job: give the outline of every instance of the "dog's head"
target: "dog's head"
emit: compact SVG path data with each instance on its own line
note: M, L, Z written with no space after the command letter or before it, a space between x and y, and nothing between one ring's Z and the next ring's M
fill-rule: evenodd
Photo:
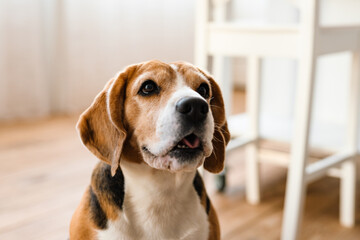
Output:
M187 63L179 63L167 64L157 61L152 61L130 66L108 82L103 91L99 93L92 104L81 116L77 125L82 141L89 150L99 158L111 165L113 175L119 165L120 159L131 161L145 162L153 168L172 171L192 170L204 163L204 168L215 174L223 169L225 148L230 138L226 120L223 100L219 87L210 75Z

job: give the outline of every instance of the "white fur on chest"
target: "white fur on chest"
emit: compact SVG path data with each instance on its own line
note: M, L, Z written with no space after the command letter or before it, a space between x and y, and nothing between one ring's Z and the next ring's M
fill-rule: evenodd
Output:
M192 239L200 240L208 238L209 230L209 224L207 215L192 184L193 178L195 173L186 172L180 173L171 173L152 169L145 164L136 164L125 162L121 164L125 179L125 197L123 207L123 211L119 213L119 218L115 221L109 221L107 230L98 231L98 238L102 240L134 239Z

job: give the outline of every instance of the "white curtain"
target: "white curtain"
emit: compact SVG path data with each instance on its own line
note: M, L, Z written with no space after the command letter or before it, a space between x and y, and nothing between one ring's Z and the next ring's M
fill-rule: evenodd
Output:
M194 20L194 1L190 0L177 1L159 0L79 0L75 1L67 0L0 0L0 120L7 120L39 117L51 114L66 114L82 111L89 105L94 97L102 88L107 80L127 65L156 58L164 61L193 60Z
M40 1L18 1L0 1L0 99L0 119L8 119L14 116L23 117L30 115L37 116L46 114L49 110L49 102L47 101L46 84L44 75L42 43L42 31L40 15Z

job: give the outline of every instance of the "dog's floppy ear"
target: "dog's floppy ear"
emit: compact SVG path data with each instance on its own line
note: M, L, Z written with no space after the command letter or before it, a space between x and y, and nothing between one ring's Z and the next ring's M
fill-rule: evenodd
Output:
M123 117L126 85L127 81L136 70L137 66L134 65L129 67L108 82L102 91L98 94L89 108L81 114L80 118L77 124L77 128L83 143L95 156L111 165L111 173L114 175L119 165L123 145L127 135L123 123Z
M212 94L212 98L210 101L210 105L212 113L214 118L214 122L215 126L213 140L212 139L213 148L213 152L209 157L205 159L204 166L205 169L213 173L219 173L224 167L225 154L225 150L226 146L230 139L230 135L227 124L225 112L224 103L219 85L215 81L210 75L201 70L200 70L203 75L207 77L210 82L211 86Z

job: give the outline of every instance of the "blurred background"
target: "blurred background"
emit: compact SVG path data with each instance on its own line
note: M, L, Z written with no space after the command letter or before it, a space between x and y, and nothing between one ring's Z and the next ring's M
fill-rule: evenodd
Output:
M191 62L193 58L194 26L194 5L193 1L103 1L58 1L1 1L0 11L1 21L1 42L0 46L1 58L1 76L1 94L0 120L11 120L37 118L57 114L70 114L82 111L110 78L127 65L153 59L159 59L165 61L185 60Z
M152 59L158 59L167 62L180 60L194 62L195 2L190 0L178 1L147 1L143 0L131 1L57 1L53 0L41 1L2 0L0 8L1 23L0 28L0 121L5 122L20 120L36 119L47 116L79 113L86 108L105 82L127 65ZM348 85L348 81L343 81L350 76L350 56L347 52L323 57L319 60L316 87L314 113L314 131L319 131L319 134L314 133L312 138L314 142L336 146L340 144L343 138L341 126L344 125ZM296 61L290 59L273 58L264 60L263 69L262 109L263 117L262 125L270 125L277 122L274 126L262 126L264 134L285 139L289 137L290 130L288 125L293 115L295 81L296 77ZM272 23L296 23L299 17L297 8L286 0L238 0L232 2L229 15L233 18L247 19ZM339 23L360 22L360 14L355 14L360 10L354 7L340 11L337 0L327 0L323 7L322 22L327 23ZM245 83L245 60L235 58L234 63L235 86L242 89ZM352 2L357 0L343 0Z
M194 63L195 37L196 1L190 0L97 0L0 0L0 239L66 239L71 217L89 181L96 159L82 147L75 129L75 124L80 113L86 109L108 80L127 65L153 59L169 62L180 60ZM244 176L243 149L230 154L228 158L228 185L225 193L218 193L211 177L206 177L210 194L218 211L223 231L223 239L279 239L285 186L286 170L265 164L260 168L263 175L264 201L258 206L248 205L244 199ZM265 157L287 158L289 151L288 141L291 137L292 120L294 116L295 84L297 73L297 64L295 60L271 57L264 59L261 69L262 75L260 132L262 137L272 139L263 143ZM314 147L340 149L345 140L346 112L350 73L350 53L338 53L319 58L317 70L310 142ZM327 179L312 184L309 189L301 239L358 239L360 235L359 224L349 231L338 224L338 180ZM289 0L233 0L228 7L228 16L232 19L245 19L257 22L296 24L299 20L299 11ZM341 8L338 0L322 0L321 22L325 24L360 24L360 0L342 0ZM227 110L231 114L245 112L246 84L246 60L234 57L233 62L233 107ZM327 156L327 151L318 151L316 157ZM360 207L357 201L357 224L359 221Z

